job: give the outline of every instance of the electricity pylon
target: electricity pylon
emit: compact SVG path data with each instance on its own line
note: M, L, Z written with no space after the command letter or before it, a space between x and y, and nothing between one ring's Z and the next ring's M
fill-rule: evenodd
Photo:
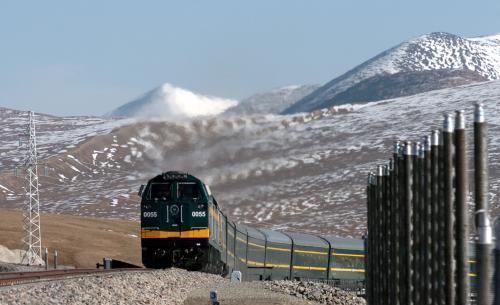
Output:
M24 169L25 185L24 189L25 193L25 201L23 215L23 222L24 236L22 240L25 252L21 260L22 264L34 265L43 262L41 247L41 229L39 207L39 195L37 150L36 143L35 114L30 110L28 116L29 120L28 127L25 134L27 147L26 156L23 165Z

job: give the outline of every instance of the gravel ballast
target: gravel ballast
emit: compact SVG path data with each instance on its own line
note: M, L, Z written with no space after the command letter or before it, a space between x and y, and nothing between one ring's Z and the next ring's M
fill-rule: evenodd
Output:
M0 305L9 304L17 305L40 304L68 305L99 304L107 305L116 304L141 304L196 305L209 304L209 292L213 289L217 290L220 303L224 305L248 305L261 304L284 305L316 305L320 304L337 305L366 305L365 300L345 291L322 284L309 282L285 281L231 283L226 279L216 275L197 272L190 272L176 268L166 270L150 271L132 271L119 273L92 275L59 280L49 280L41 282L5 287L0 287Z
M325 284L310 282L288 281L273 281L269 282L264 282L264 286L270 290L287 294L300 298L317 302L321 304L334 305L365 305L366 303L365 299L357 296L353 293L342 290Z
M217 283L213 284L209 287L195 289L190 293L188 298L184 301L184 305L207 305L211 304L209 300L209 292L214 289L217 290L218 300L221 305L306 305L319 305L317 302L299 298L279 292L275 292L265 288L263 282L249 282L235 283L225 282L223 283Z
M0 288L0 304L55 304L59 305L108 304L182 304L191 290L228 281L219 276L197 272L189 272L179 269L168 269L170 270L146 272L139 271L100 275L94 275L69 279L49 281Z

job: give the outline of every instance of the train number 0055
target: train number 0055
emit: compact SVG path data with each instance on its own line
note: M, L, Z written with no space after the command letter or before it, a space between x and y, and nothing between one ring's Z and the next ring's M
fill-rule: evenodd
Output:
M143 215L143 217L148 218L153 218L157 217L157 212L144 212Z
M192 213L192 217L206 217L206 212L204 211L193 211Z

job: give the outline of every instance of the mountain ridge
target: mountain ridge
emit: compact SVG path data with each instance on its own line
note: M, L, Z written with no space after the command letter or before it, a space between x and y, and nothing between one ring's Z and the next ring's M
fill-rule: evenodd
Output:
M257 93L241 100L237 105L226 110L224 114L278 114L302 98L320 87L320 85L288 85Z
M463 38L457 35L444 32L432 32L399 44L380 53L341 75L335 78L282 112L286 114L311 111L317 109L352 101L346 100L333 103L331 101L335 96L362 81L378 75L390 75L402 72L413 72L433 70L469 70L474 71L486 80L500 79L500 34L471 38Z

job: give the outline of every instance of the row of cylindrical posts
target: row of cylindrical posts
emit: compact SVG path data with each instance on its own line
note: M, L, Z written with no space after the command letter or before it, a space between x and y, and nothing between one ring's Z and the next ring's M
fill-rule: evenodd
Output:
M45 270L49 270L49 253L48 248L45 248L44 259L45 266ZM57 269L58 259L58 254L57 250L54 250L53 264L53 268L56 269Z
M474 194L475 230L474 249L470 249L469 206L468 194L469 190L466 123L463 111L457 111L454 118L448 114L444 115L443 127L423 137L422 142L415 141L395 142L392 158L387 165L378 165L376 172L369 174L367 188L367 210L366 269L367 299L369 305L467 305L472 301L479 305L491 305L491 288L495 287L495 305L500 305L500 274L500 259L496 258L497 281L492 284L492 233L488 213L488 175L487 128L482 104L477 104L474 113ZM495 251L500 257L500 250Z

